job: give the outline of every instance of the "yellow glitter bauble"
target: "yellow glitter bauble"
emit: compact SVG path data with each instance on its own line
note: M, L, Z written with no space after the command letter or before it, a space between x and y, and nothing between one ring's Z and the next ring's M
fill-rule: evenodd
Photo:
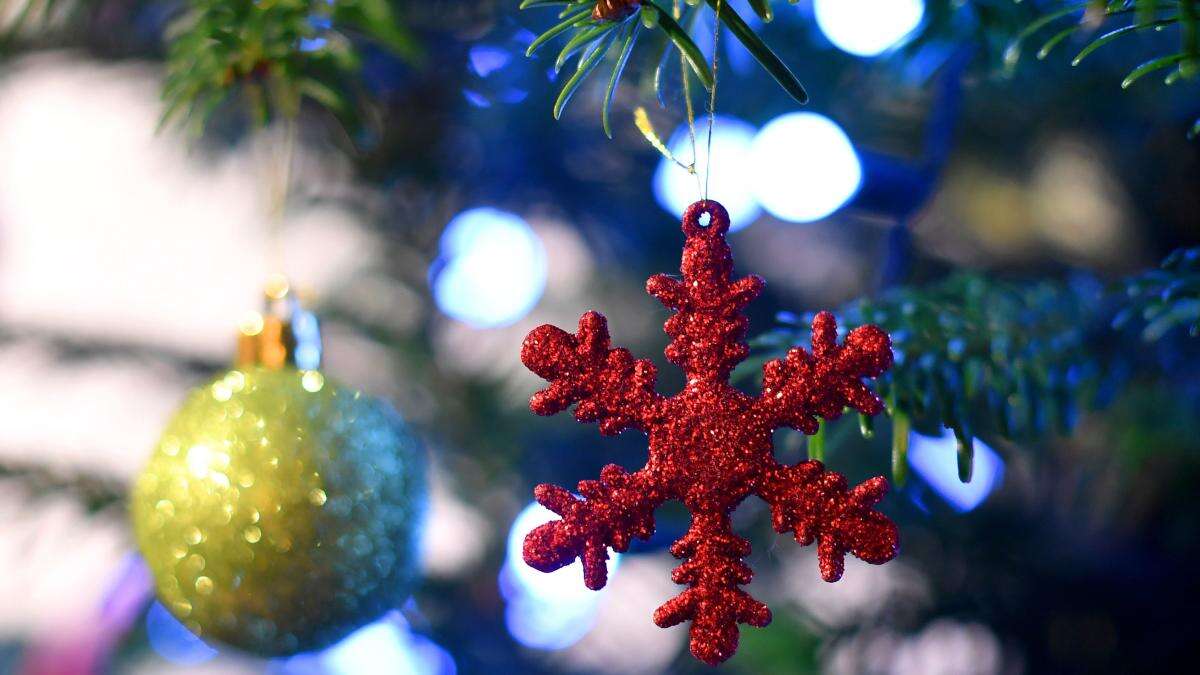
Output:
M424 503L424 463L416 442L394 410L381 401L339 387L318 372L287 367L274 370L251 368L229 371L192 393L166 429L146 469L137 479L130 502L137 542L152 572L161 602L194 633L261 655L283 655L325 647L402 603L410 593L415 575L417 530Z

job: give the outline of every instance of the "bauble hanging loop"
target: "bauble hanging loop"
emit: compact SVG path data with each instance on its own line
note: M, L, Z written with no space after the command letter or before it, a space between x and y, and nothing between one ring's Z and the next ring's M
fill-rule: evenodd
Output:
M322 352L320 329L317 317L303 307L287 279L281 275L271 275L265 286L263 312L252 312L242 321L238 336L235 363L239 368L260 367L275 370L288 366L310 370L319 369Z
M723 205L713 200L702 200L692 204L685 210L682 220L682 229L687 237L703 236L711 237L726 234L730 226L729 214ZM709 215L709 220L707 224L703 224L699 221L705 215Z

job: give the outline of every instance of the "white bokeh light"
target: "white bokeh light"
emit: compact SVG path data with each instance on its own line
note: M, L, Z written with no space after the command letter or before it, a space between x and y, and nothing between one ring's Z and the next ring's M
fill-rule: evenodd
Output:
M749 168L745 175L759 203L775 217L792 222L810 222L826 217L841 207L857 192L862 180L862 167L851 141L840 127L827 117L812 112L796 112L777 117L760 130L751 145Z
M431 282L435 299L440 309L449 316L477 328L489 328L507 325L522 318L536 305L546 286L547 267L545 251L541 240L524 220L515 215L492 208L476 208L459 213L446 227L441 239L441 256L431 269Z
M762 211L752 191L749 150L756 129L746 122L732 117L717 116L713 127L711 173L708 183L709 197L722 203L730 214L732 232L750 224ZM677 217L681 217L686 208L700 198L709 157L707 127L698 123L696 139L696 167L700 180L683 168L665 158L661 160L655 174L653 186L656 199L663 208ZM681 125L672 136L669 147L674 156L686 164L692 157L691 137L687 125Z
M558 515L537 503L531 503L519 513L512 525L507 542L507 555L506 562L511 568L514 579L524 593L549 601L559 601L570 603L586 600L594 600L598 594L584 586L582 566L578 560L551 573L540 572L526 564L523 557L523 546L526 535L540 525L559 519ZM619 567L620 553L610 552L608 567L610 575Z
M857 675L861 673L888 675L990 675L1008 672L1019 672L1023 669L1006 662L1004 646L992 629L983 624L962 622L947 618L938 618L914 634L902 634L889 627L864 628L833 644L823 654L821 672L831 675Z
M332 646L320 651L302 653L291 657L271 660L266 670L266 675L453 675L458 671L454 659L445 649L425 636L415 633L399 611L391 611L379 619L357 630Z
M953 433L946 429L941 437L930 437L915 433L911 433L908 460L911 467L940 496L959 512L967 512L981 504L1002 481L1004 470L1004 463L997 453L976 437L973 443L974 456L972 476L970 482L964 483L959 479L957 464L957 442Z
M429 507L424 526L421 532L421 569L426 577L453 578L464 573L475 565L483 555L490 538L491 530L481 513L458 497L449 484L445 471L435 461L429 473Z
M102 65L59 53L42 53L6 63L0 86L0 293L0 311L7 325L92 339L142 343L214 359L229 355L231 329L246 308L258 306L264 277L281 270L317 298L360 270L381 261L379 241L350 210L326 204L289 209L278 245L272 244L271 205L263 185L271 173L278 130L268 131L212 157L190 152L184 138L173 129L154 134L161 111L157 70L131 62ZM345 160L302 143L296 147L295 184L337 190L344 184Z
M427 638L410 632L407 624L397 612L366 626L319 654L323 671L329 675L386 675L396 673L416 675L453 675L457 670L453 659L448 652Z
M652 621L653 612L665 601L680 592L680 587L671 581L671 571L678 561L663 553L631 555L622 561L621 573L610 580L589 631L577 643L553 655L553 662L569 672L610 673L624 675L653 675L672 672L671 665L685 646L689 632L680 628L667 630L659 629Z
M500 573L501 591L507 602L506 625L513 638L528 647L546 650L563 649L577 642L591 629L604 591L593 591L584 586L582 566L578 560L551 573L543 573L527 565L522 554L525 536L539 525L558 519L557 515L537 503L530 503L514 520L508 537L506 562ZM610 551L608 569L610 580L619 566L620 554Z
M817 24L825 36L838 48L853 55L865 57L876 56L899 44L919 26L924 16L925 0L814 0L813 7Z

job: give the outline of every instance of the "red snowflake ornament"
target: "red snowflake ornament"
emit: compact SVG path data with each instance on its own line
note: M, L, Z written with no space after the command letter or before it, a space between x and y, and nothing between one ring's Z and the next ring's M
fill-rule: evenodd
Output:
M751 552L749 542L733 533L729 514L751 493L769 503L776 532L792 532L801 546L817 542L821 577L832 583L842 576L846 552L877 565L895 557L898 545L896 525L874 509L889 487L879 476L850 489L843 475L826 470L818 460L783 466L773 458L772 431L787 426L811 435L818 430L817 417L836 419L847 406L872 416L883 409L882 401L860 381L883 373L893 362L890 337L876 326L858 327L838 346L835 319L825 311L814 318L811 353L795 347L782 359L765 363L762 394L754 398L729 385L729 372L749 354L744 339L749 321L740 311L761 293L765 281L754 275L731 281L732 259L725 237L730 221L722 205L706 200L691 205L682 218L686 242L681 263L682 280L661 274L649 278L646 290L674 312L664 325L672 339L664 354L687 375L685 390L667 398L655 392L656 368L648 359L634 359L626 348L611 348L605 317L594 311L582 315L575 335L546 324L526 336L521 355L523 363L551 385L533 396L529 407L539 415L553 415L576 403L575 418L582 422L598 422L601 433L610 436L632 427L649 435L649 457L644 467L632 473L612 463L602 469L599 480L583 480L576 487L581 498L551 483L536 486L535 499L562 518L540 526L526 536L523 551L525 562L540 571L551 572L581 558L586 586L597 591L607 583L607 547L623 553L634 537L646 539L654 532L653 511L667 499L681 500L693 515L688 532L671 546L671 554L685 561L672 572L673 581L689 587L657 609L653 620L662 628L691 620L690 647L695 657L714 666L736 653L739 622L761 627L771 622L771 611L738 586L751 582L753 572L742 560Z

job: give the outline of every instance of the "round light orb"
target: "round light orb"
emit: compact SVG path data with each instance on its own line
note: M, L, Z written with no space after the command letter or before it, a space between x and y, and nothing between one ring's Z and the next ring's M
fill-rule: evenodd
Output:
M452 657L438 645L424 637L411 633L404 622L386 618L359 629L335 645L319 654L317 668L284 670L289 673L321 672L325 675L391 675L399 673L438 675L452 675L455 671Z
M918 27L923 19L925 11L925 0L814 0L813 5L816 22L822 32L837 48L854 55L864 57L874 57L899 44Z
M599 597L599 593L587 588L583 582L582 564L577 560L553 572L547 573L536 570L525 563L523 556L523 546L526 535L540 525L559 519L558 515L536 502L532 502L518 514L511 527L507 542L506 562L518 591L543 600L571 604L593 600ZM610 575L615 574L620 564L621 553L610 551L608 565Z
M793 222L811 222L830 215L850 200L859 189L862 178L862 167L854 147L845 133L835 122L817 113L797 112L777 117L760 130L751 145L749 178L758 202L772 215L782 220Z
M440 241L440 256L429 270L434 299L441 311L450 317L478 328L491 328L510 324L525 316L537 303L545 289L547 273L546 253L540 238L524 220L513 214L492 208L475 208L459 213L446 227Z
M507 603L505 614L507 628L515 640L528 647L544 650L556 650L568 647L583 637L593 626L604 590L592 591L584 586L582 567L578 560L551 573L543 573L528 566L523 560L523 543L526 535L535 528L560 517L534 501L514 519L508 538L506 562L501 572L501 590ZM610 579L620 565L621 554L610 550L609 569Z
M713 127L711 155L714 157L708 182L709 198L721 202L730 213L731 232L746 227L760 215L761 209L753 194L750 167L750 147L756 129L748 123L732 117L717 116ZM701 198L709 157L707 125L699 120L696 129L696 176L666 158L661 159L653 180L654 193L660 206L676 217L681 217L687 207ZM668 146L674 156L684 163L689 163L693 157L691 139L688 127L685 123L675 131Z
M1005 465L1003 459L989 446L977 438L973 439L974 456L972 478L964 484L959 477L957 459L957 442L952 431L945 429L940 437L933 437L911 432L908 461L913 470L941 497L953 508L960 512L968 512L979 506L1002 483Z

